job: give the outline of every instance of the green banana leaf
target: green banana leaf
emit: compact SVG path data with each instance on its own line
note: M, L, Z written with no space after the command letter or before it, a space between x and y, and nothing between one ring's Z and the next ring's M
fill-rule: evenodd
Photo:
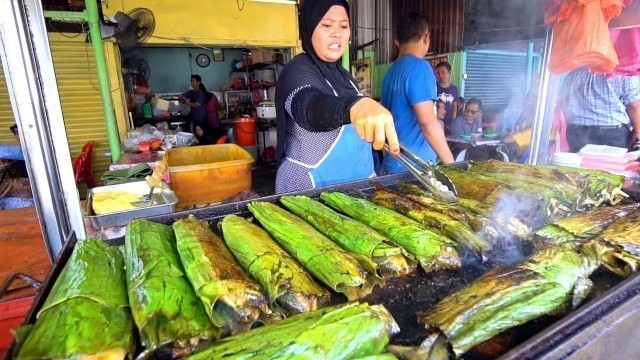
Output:
M614 221L628 214L638 208L639 204L635 203L628 205L620 205L612 207L599 207L587 212L573 215L557 221L552 224L547 225L535 231L533 235L533 240L537 247L542 247L551 244L557 244L570 241L585 241L599 234Z
M248 331L254 322L267 320L264 315L272 314L259 285L247 276L224 243L219 237L212 232L207 224L190 215L187 219L177 220L172 226L176 236L177 250L189 280L209 317L214 325L232 333Z
M186 277L177 253L174 233L171 227L136 218L126 228L125 244L126 276L129 300L134 321L138 328L142 344L150 351L166 344L187 342L194 343L201 339L219 338L220 330L214 327Z
M441 235L427 229L415 221L394 211L365 200L352 197L342 193L334 192L321 193L320 198L330 206L365 224L389 238L404 248L408 252L416 257L422 268L427 272L443 269L455 269L461 266L460 258L455 248L456 244L449 239Z
M453 240L460 245L468 249L483 261L487 260L487 254L492 250L492 245L484 239L479 237L468 225L449 216L429 209L397 193L387 189L376 189L373 199L373 202L399 212L427 227L431 230L439 232Z
M378 267L378 274L384 277L392 277L404 275L415 269L416 263L413 256L408 253L401 247L394 244L389 239L363 224L338 213L321 203L305 196L282 196L279 201L292 212L315 227L315 228L348 252L363 255L374 261Z
M307 313L299 314L274 324L265 326L215 342L188 357L188 359L300 359L350 359L380 354L385 348L393 334L399 331L396 323L386 309L381 305L370 306L366 304L351 303L338 307L330 307Z
M243 218L235 215L228 215L221 221L220 226L223 232L225 242L242 267L257 281L261 284L271 304L275 302L291 314L313 311L329 300L330 293L324 289L308 274L304 268L275 242L266 231Z
M249 209L262 225L281 246L304 266L307 270L328 287L338 292L344 293L349 300L356 300L371 293L373 286L383 283L376 275L376 265L369 258L346 252L303 220L271 203L263 202L252 202L248 205Z
M484 275L467 287L446 297L427 312L418 316L418 320L441 336L445 337L451 345L456 356L459 357L474 346L481 343L506 330L541 316L566 310L568 305L574 307L584 300L591 287L590 275L600 265L598 253L593 245L585 245L578 247L566 244L547 247L516 265L496 268Z
M133 325L126 293L123 256L116 248L110 247L97 239L88 239L77 243L71 257L58 278L37 317L36 321L21 346L17 359L58 359L101 356L112 359L122 359L132 355L135 348L133 330ZM100 333L96 336L98 328Z

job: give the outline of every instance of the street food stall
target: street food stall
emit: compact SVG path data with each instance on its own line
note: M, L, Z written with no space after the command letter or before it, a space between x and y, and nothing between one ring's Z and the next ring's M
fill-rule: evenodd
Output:
M491 161L440 167L430 175L446 176L455 185L456 203L439 200L437 193L455 190L435 180L426 190L409 174L389 175L305 191L184 211L129 221L124 237L107 241L87 240L70 230L50 274L25 321L33 325L27 338L13 344L9 358L86 355L207 358L234 356L273 358L299 355L314 358L447 358L483 359L576 358L583 356L633 358L639 349L631 339L640 332L637 321L640 298L638 227L640 197L629 189L622 176L584 169ZM65 337L50 337L54 328ZM80 317L82 326L68 325ZM541 108L538 123L546 121ZM67 339L63 345L56 342L57 338Z

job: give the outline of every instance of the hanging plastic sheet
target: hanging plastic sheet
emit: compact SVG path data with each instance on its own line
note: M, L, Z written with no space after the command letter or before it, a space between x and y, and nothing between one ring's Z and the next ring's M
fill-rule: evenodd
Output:
M563 74L584 66L588 67L592 73L611 73L619 63L613 43L609 34L608 23L611 19L619 15L624 5L623 0L548 0L545 4L545 22L554 27L554 42L551 53L550 66L552 72L556 74Z
M611 38L614 44L617 55L619 59L619 63L614 72L609 75L609 77L636 75L640 75L640 28L629 28L631 29L615 30L610 31Z

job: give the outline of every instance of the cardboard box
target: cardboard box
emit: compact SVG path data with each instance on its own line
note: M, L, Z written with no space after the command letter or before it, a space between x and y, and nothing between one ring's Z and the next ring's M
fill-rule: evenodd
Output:
M263 49L252 49L252 62L254 63L271 62L277 62L278 60L278 54L271 50Z

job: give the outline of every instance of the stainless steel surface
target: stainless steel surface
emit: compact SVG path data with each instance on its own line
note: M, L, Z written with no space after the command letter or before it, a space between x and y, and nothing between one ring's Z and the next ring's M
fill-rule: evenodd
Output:
M533 127L532 132L531 147L528 163L534 165L546 165L549 161L549 151L550 137L553 125L553 119L554 111L558 94L559 81L559 77L550 72L549 65L553 43L553 30L549 28L545 39L544 52L542 62L542 71L540 79L539 89Z
M161 195L161 200L157 204L137 209L122 211L108 214L98 215L94 214L92 206L94 194L102 192L115 191L123 191L140 194L140 196L145 196L149 194L150 188L146 181L139 181L128 183L98 187L89 190L87 198L87 210L86 215L93 227L99 229L109 227L122 226L128 224L132 219L169 214L173 212L178 201L174 192L165 184L154 193L154 199L156 194Z
M438 170L433 166L427 163L405 148L400 145L400 154L396 155L391 153L387 144L385 144L384 149L387 153L395 158L422 184L437 198L446 202L456 202L457 191L454 184L445 174ZM444 185L446 189L441 189L439 185ZM417 169L415 165L419 167ZM431 182L435 179L435 182Z
M74 178L65 127L53 64L41 2L34 0L0 0L0 53L12 107L22 142L22 148L26 162L44 239L51 258L57 257L69 235L75 231L76 235L83 239L86 235L79 198Z

